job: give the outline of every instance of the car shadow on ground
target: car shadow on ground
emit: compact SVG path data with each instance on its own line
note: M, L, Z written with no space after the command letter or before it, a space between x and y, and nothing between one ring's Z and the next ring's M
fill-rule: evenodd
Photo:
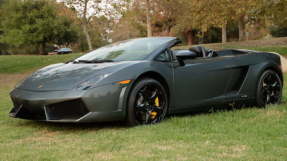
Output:
M27 127L36 128L34 127L41 129L43 128L54 131L83 131L88 130L97 131L105 129L111 129L116 130L116 129L120 130L121 129L125 129L129 127L127 126L126 126L124 122L108 122L90 123L62 123L46 122L36 121L32 121L28 120L30 121L24 121L26 122L21 125L24 126L29 126Z
M20 126L24 126L34 128L42 129L44 128L53 131L64 131L68 132L69 131L73 132L78 131L78 132L83 131L89 130L93 131L106 130L110 129L113 130L122 130L127 129L133 127L126 125L125 121L119 122L109 122L89 123L54 123L50 122L30 121L23 121L25 122L21 122ZM191 117L199 115L204 115L226 111L234 111L243 109L254 108L259 108L257 107L248 107L242 106L244 107L239 107L233 108L229 107L213 108L206 110L194 112L189 112L180 114L176 114L168 115L165 120L166 121L167 121L172 118L177 117L181 118L182 117Z

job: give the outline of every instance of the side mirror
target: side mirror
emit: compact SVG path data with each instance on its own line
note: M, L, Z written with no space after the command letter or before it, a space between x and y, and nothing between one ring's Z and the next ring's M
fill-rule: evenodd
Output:
M184 66L185 65L184 60L187 59L193 59L197 57L197 54L195 52L188 50L175 50L174 53L179 62L181 66Z

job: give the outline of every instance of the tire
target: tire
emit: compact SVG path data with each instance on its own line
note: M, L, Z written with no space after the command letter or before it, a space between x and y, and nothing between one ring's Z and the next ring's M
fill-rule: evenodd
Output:
M159 123L161 121L165 118L168 108L168 99L166 90L160 82L154 79L150 78L145 78L136 82L134 86L131 90L128 100L127 117L126 121L129 126L143 125Z
M267 70L263 72L259 78L257 86L256 93L255 105L259 107L266 107L266 105L274 104L278 104L281 102L282 94L282 81L279 75L275 71L271 70Z

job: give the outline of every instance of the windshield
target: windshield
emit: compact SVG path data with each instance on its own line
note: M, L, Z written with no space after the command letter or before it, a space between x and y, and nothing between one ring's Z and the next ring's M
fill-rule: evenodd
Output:
M144 60L146 57L165 43L173 39L167 38L140 38L138 39L133 39L119 42L106 46L102 47L84 55L75 60L78 61L88 61L101 60L122 61L131 61Z

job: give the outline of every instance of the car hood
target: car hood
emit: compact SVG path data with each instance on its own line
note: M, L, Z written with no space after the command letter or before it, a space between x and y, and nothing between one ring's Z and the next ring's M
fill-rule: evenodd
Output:
M110 62L108 63L86 64L76 64L72 63L64 64L64 63L52 65L46 67L41 69L34 73L20 84L17 88L24 89L24 90L43 91L68 90L72 89L76 87L81 83L86 81L90 79L100 79L100 76L109 75L115 72L135 63L137 62Z

